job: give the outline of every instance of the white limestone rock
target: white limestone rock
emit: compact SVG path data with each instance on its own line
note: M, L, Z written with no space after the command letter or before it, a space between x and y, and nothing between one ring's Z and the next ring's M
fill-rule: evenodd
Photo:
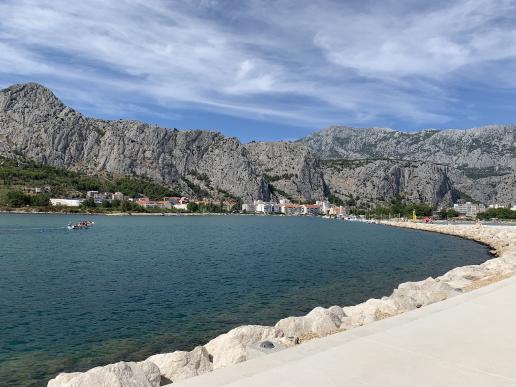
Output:
M280 330L274 327L254 325L247 325L238 327L230 331L215 338L204 346L212 357L213 361L213 369L217 369L228 365L238 363L246 360L246 346L255 343L266 340L271 340L283 337L283 334Z
M394 301L398 308L400 313L406 311L414 309L450 298L460 293L458 290L446 282L429 277L423 281L413 282L408 282L400 284L398 288L394 290L392 294L389 298Z
M176 351L171 353L157 354L150 357L146 360L152 362L158 366L162 377L171 382L182 380L208 372L212 370L212 364L210 360L209 354L205 347L199 346L189 352L185 351Z
M398 305L392 300L389 298L385 297L381 299L370 299L363 303L353 306L342 308L347 317L343 319L343 324L346 324L349 328L363 325L395 315L399 313Z
M71 373L62 373L58 375L53 379L52 379L48 382L47 387L66 387L68 382L72 379L81 374L83 373L79 372L73 372Z
M49 382L46 387L143 387L159 387L161 378L158 366L151 362L143 361L145 362L120 362L100 367L96 367L84 373L77 373L72 378L71 374L62 374Z
M327 309L321 307L317 307L305 316L297 317L289 317L281 320L274 326L283 332L288 337L298 337L300 338L311 335L321 337L339 331L344 315L342 308L334 307Z
M440 281L445 282L455 289L462 290L466 290L476 282L495 277L511 275L514 271L514 266L511 262L501 258L494 258L480 265L472 265L460 267L451 270L444 275L438 278Z

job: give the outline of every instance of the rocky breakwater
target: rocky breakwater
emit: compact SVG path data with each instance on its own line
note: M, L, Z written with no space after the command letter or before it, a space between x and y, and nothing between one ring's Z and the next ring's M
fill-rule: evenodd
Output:
M300 344L305 341L343 331L425 306L470 291L513 275L516 270L516 227L495 227L460 225L442 225L405 222L385 222L386 225L443 233L475 240L490 245L497 256L480 265L473 265L456 268L437 278L428 278L422 281L402 283L390 296L379 299L371 299L354 306L333 306L329 308L317 307L305 316L283 318L273 326L250 325L238 327L215 338L205 345L196 347L191 351L180 351L154 355L141 362L121 362L101 367L97 367L82 373L62 373L48 383L48 387L124 386L155 387L168 384L246 360L253 357Z

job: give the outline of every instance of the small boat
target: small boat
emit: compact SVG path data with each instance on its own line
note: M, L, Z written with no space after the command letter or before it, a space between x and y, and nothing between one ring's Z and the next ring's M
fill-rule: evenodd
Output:
M94 223L93 221L92 221L87 220L76 223L69 223L66 227L70 230L76 230L87 229L91 227Z

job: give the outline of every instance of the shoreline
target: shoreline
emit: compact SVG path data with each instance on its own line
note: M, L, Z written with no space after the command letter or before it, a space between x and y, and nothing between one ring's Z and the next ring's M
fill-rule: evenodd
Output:
M0 210L0 214L13 214L22 215L26 214L31 215L78 215L101 216L200 216L215 215L219 216L232 215L251 215L249 214L216 213L172 213L174 212L165 213L155 212L157 213L145 212L106 212L102 213L88 212L78 212L56 211L37 211L7 210Z
M190 351L179 351L153 355L141 362L121 362L76 373L62 373L48 383L48 387L65 387L73 379L73 385L85 385L92 377L100 379L111 378L122 369L131 369L131 381L140 374L143 386L155 387L182 380L245 361L251 358L295 346L307 341L358 327L466 293L513 276L516 270L516 228L501 225L497 226L438 224L392 221L381 221L380 225L440 233L468 239L489 246L494 257L479 265L469 265L457 267L434 279L430 277L422 281L401 283L391 294L380 299L370 299L360 304L352 306L332 306L328 308L317 307L304 316L283 318L273 326L246 325L235 328ZM268 349L262 348L265 342Z

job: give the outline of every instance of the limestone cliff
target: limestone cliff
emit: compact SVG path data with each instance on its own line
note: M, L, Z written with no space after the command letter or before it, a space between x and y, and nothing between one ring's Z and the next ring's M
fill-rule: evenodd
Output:
M270 184L271 189L276 197L289 197L298 200L312 200L325 199L327 192L323 175L319 160L311 150L306 146L300 143L280 142L253 142L245 145L251 159L259 172L263 174Z
M428 161L445 164L456 167L483 169L492 168L500 170L516 169L516 146L515 141L516 125L491 125L483 127L464 130L426 130L415 132L403 132L385 128L354 128L339 126L333 126L299 140L308 145L323 159L337 158L356 159L381 159L385 158L409 160Z
M436 205L453 202L457 197L448 175L448 167L430 163L388 160L328 160L323 163L325 177L330 190L334 195L344 200L355 199L359 205L375 202L389 201L396 198L401 198L409 202L421 202Z
M269 199L270 193L266 180L256 170L248 156L247 150L237 139L224 137L220 133L205 131L184 131L170 130L134 121L110 121L88 118L61 103L48 89L36 84L23 84L10 87L0 92L0 139L4 154L19 154L36 161L54 166L64 167L91 173L108 172L116 174L144 176L169 185L179 185L192 194L201 190L217 196L230 195L247 199Z
M502 203L507 204L516 202L516 145L515 141L516 125L492 125L465 130L425 130L417 132L402 132L386 128L364 128L360 129L340 126L333 126L301 139L300 142L309 146L322 159L370 160L383 159L399 160L398 165L402 170L407 160L418 162L424 170L425 163L435 163L435 168L428 169L427 183L413 179L419 185L434 182L438 185L431 189L437 193L442 192L439 175L445 173L450 184L458 193L462 193L484 203ZM358 169L353 172L353 179L347 179L347 186L341 186L342 190L359 191L370 197L383 192L374 191L383 185L388 176L371 176L365 169ZM340 189L335 185L337 181L344 182L339 176L331 176L332 170L325 170L325 179L334 183L329 185L334 189ZM400 187L410 197L414 187ZM440 202L447 203L450 196L446 194ZM368 191L364 186L369 186L372 190ZM448 167L445 172L442 166Z

